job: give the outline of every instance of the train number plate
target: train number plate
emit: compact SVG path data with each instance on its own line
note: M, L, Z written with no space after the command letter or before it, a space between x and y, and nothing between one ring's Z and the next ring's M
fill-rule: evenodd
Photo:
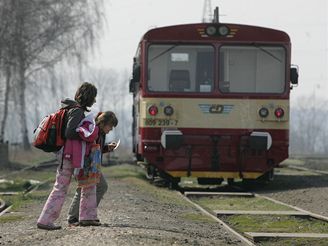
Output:
M150 119L145 119L145 125L148 126L177 126L178 122L178 120L172 119L156 119L148 118Z

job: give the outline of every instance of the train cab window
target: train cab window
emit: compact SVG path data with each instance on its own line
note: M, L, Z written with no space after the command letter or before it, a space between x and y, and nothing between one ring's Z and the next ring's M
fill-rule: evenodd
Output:
M190 90L190 80L189 71L187 70L171 70L169 80L169 87L170 91L172 91L181 92Z
M286 56L284 47L270 46L256 46L223 46L220 48L219 73L219 88L222 93L283 93L285 88L285 78Z
M149 46L148 51L148 80L147 85L148 91L161 92L177 92L181 93L198 92L209 92L213 91L214 85L214 47L207 45L180 45L174 44L164 45L154 44Z

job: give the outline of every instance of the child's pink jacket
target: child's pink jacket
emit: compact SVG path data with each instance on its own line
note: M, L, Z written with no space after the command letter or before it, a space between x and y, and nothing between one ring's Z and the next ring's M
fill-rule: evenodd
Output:
M64 158L70 160L73 168L83 168L84 162L84 157L88 156L90 151L91 144L97 139L99 130L95 123L93 115L90 114L82 120L76 130L79 134L83 141L77 140L67 139L64 148Z

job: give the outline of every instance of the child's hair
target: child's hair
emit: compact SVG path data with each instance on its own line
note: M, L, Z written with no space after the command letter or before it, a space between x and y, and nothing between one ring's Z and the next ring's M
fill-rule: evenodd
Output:
M98 113L98 114L95 120L97 125L98 125L102 124L103 126L106 125L110 125L114 127L116 127L118 123L118 121L116 115L111 111L105 111L107 112L102 112Z
M88 82L84 82L78 89L76 92L75 97L75 101L78 102L81 107L88 111L87 108L87 107L91 107L94 102L95 98L97 95L97 88L92 84Z

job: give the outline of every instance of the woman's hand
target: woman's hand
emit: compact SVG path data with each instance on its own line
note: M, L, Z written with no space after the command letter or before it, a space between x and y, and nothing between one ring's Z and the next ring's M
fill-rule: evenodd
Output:
M112 142L108 144L108 149L109 151L113 151L115 148L117 144L116 142Z

